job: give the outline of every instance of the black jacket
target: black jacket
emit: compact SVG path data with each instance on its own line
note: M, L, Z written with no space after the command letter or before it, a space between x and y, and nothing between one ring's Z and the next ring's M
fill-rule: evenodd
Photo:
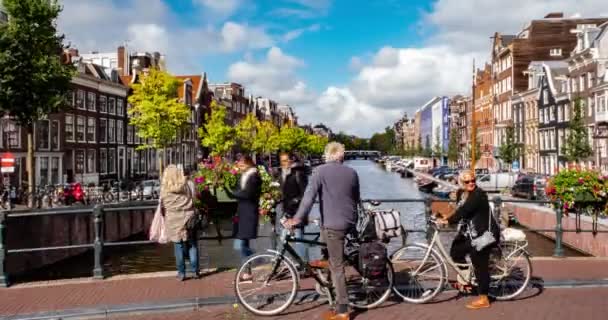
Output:
M475 230L470 230L474 238L480 236L489 229L489 222L490 209L488 197L485 191L477 187L468 197L456 210L455 214L448 219L451 224L462 220L468 226L472 226ZM499 234L500 228L495 218L491 223L491 231L496 238ZM463 194L463 190L459 190L457 193L457 202L459 202Z
M282 206L284 214L288 217L293 217L297 211L308 183L308 178L305 172L304 166L298 164L292 167L289 174L284 179L281 171L279 181L281 185L282 197Z
M237 211L238 219L238 223L236 237L238 239L253 239L257 238L257 235L259 223L259 201L261 193L262 180L258 172L256 172L248 177L244 188L240 188L240 180L238 183L239 187L233 191L227 189L226 192L231 197L237 199L238 203Z

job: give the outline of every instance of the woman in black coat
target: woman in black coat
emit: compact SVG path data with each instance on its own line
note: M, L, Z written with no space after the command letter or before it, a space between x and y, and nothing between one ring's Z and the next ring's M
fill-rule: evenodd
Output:
M461 172L460 181L464 188L458 191L456 197L457 207L453 215L448 218L448 222L453 223L460 223L458 234L454 240L450 252L450 254L455 263L462 264L466 264L466 255L469 255L474 268L478 286L479 299L467 304L467 308L472 309L489 308L489 302L488 295L490 279L489 268L489 259L491 251L498 243L500 229L498 224L491 214L488 198L486 192L476 186L474 173L469 170ZM479 250L474 246L473 241L479 241L481 236L490 229L495 242Z
M241 176L236 190L232 191L227 188L227 195L238 200L237 211L238 221L236 238L240 240L240 247L241 257L243 262L254 253L250 246L250 239L257 239L257 234L259 223L259 201L261 193L262 180L250 156L245 156L238 162L238 166L241 172ZM247 280L252 276L249 274L243 274L243 280Z

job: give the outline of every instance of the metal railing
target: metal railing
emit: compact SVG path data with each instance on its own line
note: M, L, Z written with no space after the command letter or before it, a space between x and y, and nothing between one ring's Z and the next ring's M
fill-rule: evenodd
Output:
M98 205L91 207L68 208L57 210L23 211L0 211L0 286L6 287L10 285L9 276L5 268L7 260L10 256L18 254L58 250L81 249L94 249L94 263L92 273L94 279L104 279L103 260L104 247L106 247L155 244L155 242L146 240L138 241L119 241L105 242L103 231L105 227L104 222L105 213L130 211L155 210L157 206L157 201L140 201L125 204L107 205ZM92 215L93 223L93 243L46 247L28 248L8 248L6 243L7 219L17 219L25 217L35 217L69 215ZM536 232L554 232L555 238L554 257L562 257L564 253L563 244L563 233L568 232L575 232L608 233L608 230L598 230L596 224L592 230L581 230L579 222L576 229L563 229L562 224L562 208L561 203L552 203L551 201L523 200L508 199L504 200L500 197L495 197L491 200L494 204L494 213L496 217L501 217L502 203L511 203L555 204L556 224L554 229L527 229ZM382 203L424 203L424 209L427 217L432 213L432 202L439 202L452 203L456 201L445 199L427 199L385 199L363 200L363 202L368 203L375 201ZM423 229L404 229L405 232L428 232ZM202 237L199 239L214 239L223 238L220 233L217 237Z

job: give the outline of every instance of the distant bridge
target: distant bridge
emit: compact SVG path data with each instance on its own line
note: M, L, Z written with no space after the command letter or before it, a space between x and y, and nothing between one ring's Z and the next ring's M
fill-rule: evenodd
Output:
M380 151L370 150L348 150L346 151L345 152L345 159L349 160L350 159L375 159L380 157L381 156L381 152Z

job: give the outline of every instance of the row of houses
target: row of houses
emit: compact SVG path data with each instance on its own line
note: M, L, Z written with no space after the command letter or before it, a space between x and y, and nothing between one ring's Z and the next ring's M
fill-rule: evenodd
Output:
M178 75L181 84L178 90L179 100L190 107L192 114L184 129L180 132L172 145L165 150L143 149L137 148L146 143L137 134L135 128L129 124L128 110L130 106L128 100L132 85L151 68L165 69L165 57L157 52L135 52L122 45L116 52L79 54L77 49L71 49L65 53L66 58L77 66L77 73L72 80L67 105L59 112L51 114L34 124L34 150L35 154L34 171L36 184L41 186L75 182L99 185L105 182L148 179L158 177L158 158L169 164L180 164L187 168L194 168L197 162L208 156L208 151L201 146L196 130L204 124L213 99L228 109L227 124L235 125L249 113L253 113L261 120L269 120L279 127L284 124L298 125L294 109L287 105L281 105L269 98L247 96L245 87L236 83L209 83L205 73L198 75ZM0 152L12 154L16 158L15 173L6 176L14 187L27 183L26 161L27 149L27 133L7 116L0 120Z
M457 165L469 167L473 111L477 134L476 138L481 149L481 157L475 166L492 170L498 170L510 164L502 163L498 149L505 140L507 127L514 126L515 142L522 146L522 152L516 166L525 171L551 175L568 165L564 155L564 145L569 132L568 126L576 101L580 102L594 155L581 161L581 165L608 171L608 18L564 18L563 13L550 13L542 19L532 20L515 35L496 32L492 35L491 60L474 71L472 96L457 96L446 98L448 107L440 116L448 119L448 127L458 134L460 157ZM414 119L409 121L409 126L414 133L413 139L402 133L405 140L398 142L405 146L415 146L429 137L433 137L434 132L429 132L429 104L434 105L439 103L441 97L436 97L418 110ZM445 121L440 121L438 116L431 112L431 130L440 125L445 126Z

